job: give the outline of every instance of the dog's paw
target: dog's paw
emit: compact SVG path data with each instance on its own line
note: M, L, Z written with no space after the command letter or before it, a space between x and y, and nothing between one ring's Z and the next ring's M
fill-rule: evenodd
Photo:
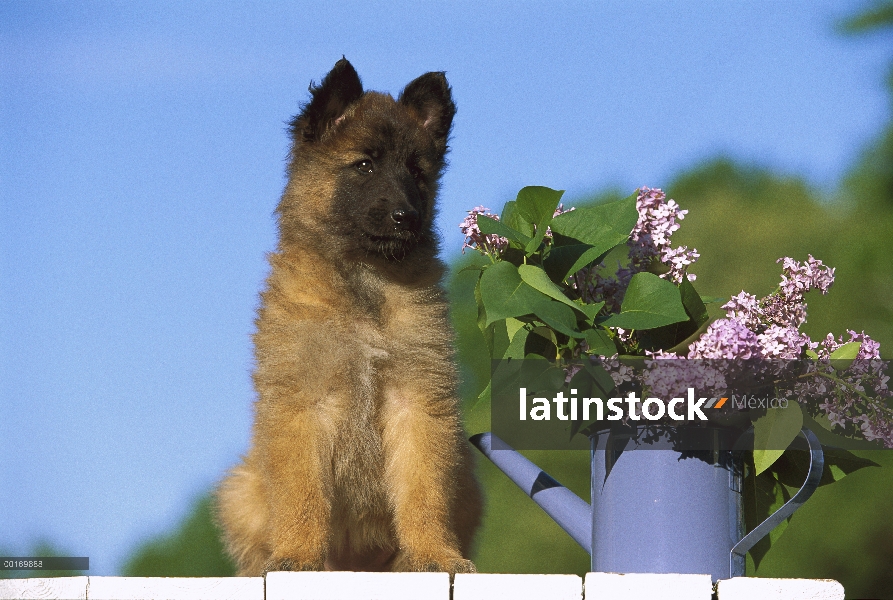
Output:
M428 557L404 555L396 560L394 564L394 571L437 572L446 572L452 575L459 573L476 573L476 568L473 562L459 557Z
M476 567L471 560L463 559L452 559L446 563L445 568L439 570L445 571L453 575L459 573L476 573Z
M264 575L270 572L283 571L321 571L325 570L323 561L301 561L289 558L277 558L273 557L265 562L263 570Z

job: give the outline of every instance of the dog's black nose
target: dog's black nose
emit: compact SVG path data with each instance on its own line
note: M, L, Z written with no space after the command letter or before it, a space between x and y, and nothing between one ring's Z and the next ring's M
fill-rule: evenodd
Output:
M418 212L412 209L408 210L401 208L391 211L391 218L396 225L405 227L413 225L418 220Z

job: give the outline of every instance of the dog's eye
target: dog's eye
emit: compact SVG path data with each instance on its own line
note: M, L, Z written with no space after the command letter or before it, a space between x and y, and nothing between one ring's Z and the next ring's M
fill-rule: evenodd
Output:
M368 159L364 159L356 164L357 170L364 174L371 174L373 171L373 162Z

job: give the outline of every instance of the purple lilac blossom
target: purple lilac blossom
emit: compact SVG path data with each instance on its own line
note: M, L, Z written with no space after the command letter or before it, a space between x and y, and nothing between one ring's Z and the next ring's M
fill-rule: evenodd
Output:
M741 359L745 360L761 356L761 348L757 335L738 320L730 318L723 318L713 322L701 337L689 346L688 359Z
M753 331L758 331L762 325L762 322L764 318L757 299L754 295L749 294L742 290L737 296L732 296L728 302L720 307L726 310L728 317L736 319Z
M788 257L779 258L777 262L783 263L783 273L780 287L783 293L788 296L801 295L812 289L818 289L825 295L834 280L834 269L825 266L821 260L817 260L810 253L806 262L802 264Z
M800 357L803 346L809 342L808 336L799 332L796 327L784 327L777 325L770 325L764 332L757 335L757 339L760 346L760 353L764 358L793 360Z
M465 239L462 249L463 255L466 248L474 248L485 254L492 252L498 253L508 245L508 239L494 234L482 234L477 223L477 217L482 214L499 221L499 215L491 212L483 206L479 206L469 211L468 215L459 225L461 232L465 235Z
M722 369L716 367L717 363L722 361L688 360L685 357L659 350L655 352L646 352L645 369L642 375L643 386L648 390L649 395L667 399L684 396L690 386L704 393L719 395L723 394L728 386Z

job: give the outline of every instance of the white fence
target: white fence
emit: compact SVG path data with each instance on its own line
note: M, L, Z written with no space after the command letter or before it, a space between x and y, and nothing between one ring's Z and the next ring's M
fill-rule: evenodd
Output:
M735 578L721 581L714 587L709 575L677 575L590 573L584 577L569 575L458 574L452 584L447 573L279 572L261 578L159 578L83 576L79 577L15 579L0 580L0 600L28 598L80 600L466 600L709 600L844 600L844 588L834 580Z

